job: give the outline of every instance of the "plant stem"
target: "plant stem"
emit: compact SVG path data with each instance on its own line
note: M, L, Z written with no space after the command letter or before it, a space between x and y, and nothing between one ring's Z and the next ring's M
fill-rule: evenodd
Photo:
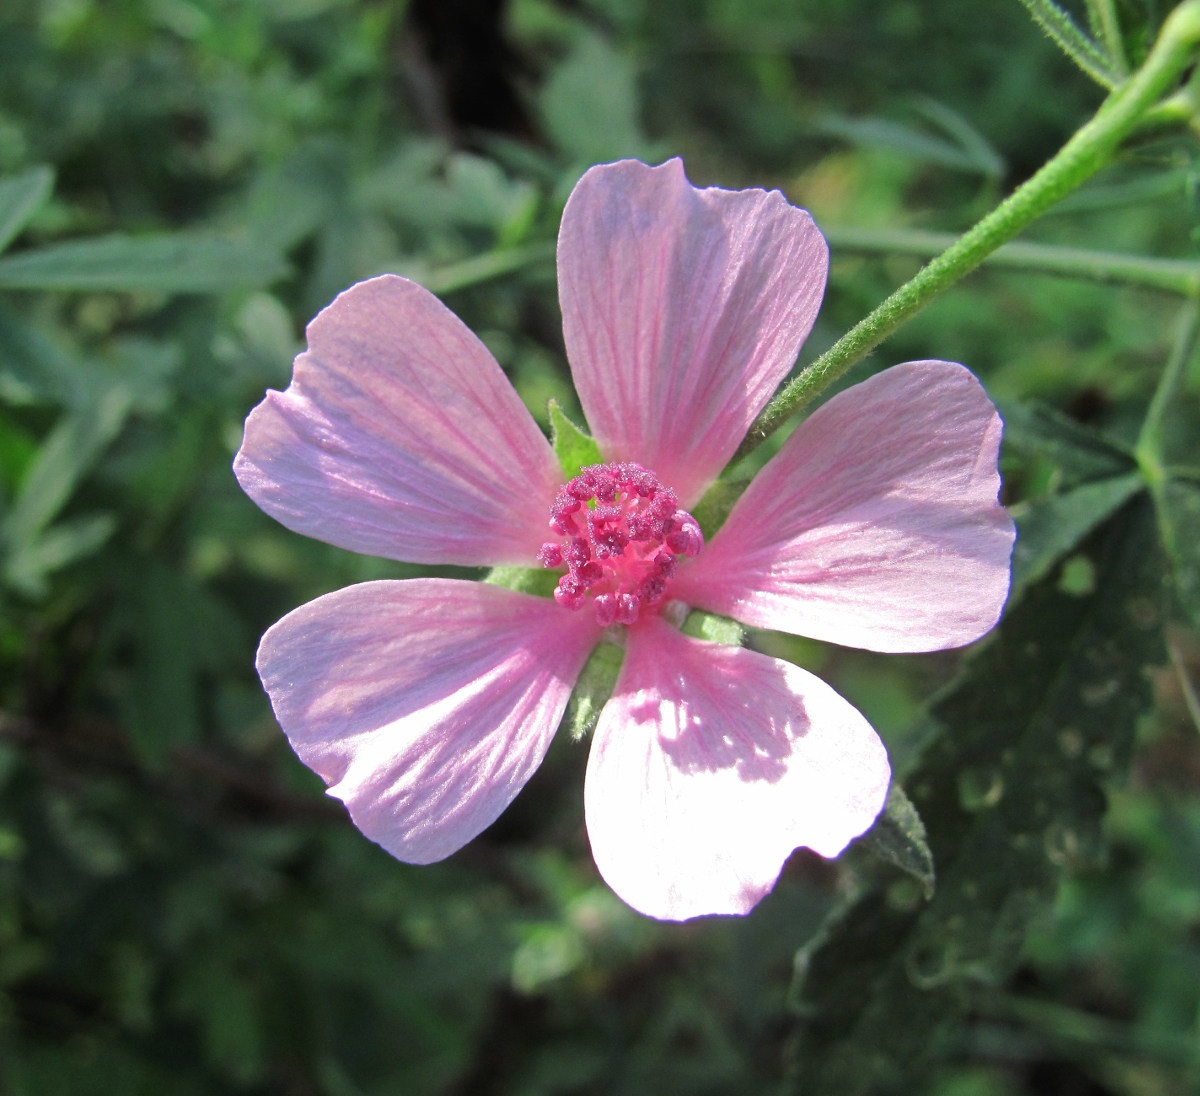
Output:
M1185 704L1196 730L1200 732L1200 697L1190 678L1186 664L1177 644L1169 639L1167 645L1169 657L1178 679Z
M508 248L498 249L419 273L416 279L434 294L443 295L512 274L531 266L545 264L548 270L552 270L555 251L553 242L540 242Z
M1159 37L1142 67L1107 98L1093 117L1067 142L1057 155L995 209L888 298L810 366L805 369L775 397L751 427L734 459L747 455L788 418L849 369L916 312L982 262L990 254L1111 160L1124 138L1137 127L1144 113L1169 91L1191 61L1200 37L1200 0L1186 0L1168 16Z
M1088 7L1093 33L1098 36L1103 45L1113 67L1123 79L1129 72L1125 48L1113 0L1088 0Z
M1123 284L1161 290L1189 297L1200 295L1200 261L1176 260L1018 241L1005 244L987 257L985 262L988 267L1072 277L1110 284ZM927 259L950 247L956 238L952 234L913 230L865 230L852 227L825 228L825 234L834 251L914 255Z
M1050 0L1020 0L1031 16L1055 44L1088 75L1107 89L1115 88L1122 74L1113 72L1108 58L1085 33L1078 28L1068 14Z
M1163 479L1163 424L1167 411L1176 397L1187 366L1200 340L1200 297L1195 297L1184 309L1180 318L1180 328L1170 355L1161 375L1142 424L1134 451L1145 476L1153 481Z
M1179 330L1166 365L1160 377L1141 428L1134 452L1141 475L1153 500L1163 546L1169 558L1176 558L1178 543L1167 502L1168 473L1164 465L1163 442L1163 424L1168 410L1175 398L1184 376L1186 366L1195 351L1200 335L1200 298L1193 298L1181 312Z

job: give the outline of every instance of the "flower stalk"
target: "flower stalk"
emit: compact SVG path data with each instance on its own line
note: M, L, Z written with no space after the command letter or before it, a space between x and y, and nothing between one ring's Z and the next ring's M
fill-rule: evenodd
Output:
M1200 262L1184 259L1172 259L1021 241L1015 241L1003 245L985 259L988 268L1020 272L1034 272L1110 284L1135 286L1175 294L1188 298L1200 296ZM824 232L834 251L840 253L907 255L923 259L931 258L951 246L956 238L953 234L909 229L861 229L856 227L826 226Z
M848 332L835 345L788 383L753 423L734 459L743 457L848 370L901 325L1057 202L1110 162L1123 141L1181 78L1200 44L1200 0L1186 0L1169 15L1154 46L1139 70L1115 88L1093 117L1038 172Z

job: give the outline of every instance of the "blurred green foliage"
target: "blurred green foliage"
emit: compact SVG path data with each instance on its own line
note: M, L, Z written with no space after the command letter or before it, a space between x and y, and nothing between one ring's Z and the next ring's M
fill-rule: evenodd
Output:
M780 186L837 238L838 226L858 229L854 253L834 251L831 291L804 358L821 351L917 267L886 234L898 229L962 230L1022 180L1093 112L1101 94L1048 43L1015 0L5 0L0 8L0 1093L559 1094L772 1091L790 1062L795 1076L836 1074L839 1042L862 1024L875 1050L919 1037L909 1030L929 999L893 940L874 937L825 978L838 944L816 951L817 932L850 892L886 909L893 925L968 914L982 904L954 875L926 908L919 884L861 852L836 865L795 854L776 892L746 919L659 926L626 909L598 880L581 826L585 745L561 734L542 770L499 823L449 862L420 868L397 864L358 833L291 755L252 671L261 632L311 596L367 578L418 572L351 555L283 531L239 492L229 470L244 416L268 386L283 387L305 322L343 287L385 269L410 274L441 293L495 353L548 429L551 398L576 419L552 279L553 242L570 185L590 162L683 154L694 183ZM1166 458L1192 469L1159 500L1176 554L1163 564L1145 547L1119 568L1132 533L1155 528L1132 454L1144 414L1169 353L1179 299L1149 290L1013 270L982 271L917 317L850 378L894 361L933 356L964 361L982 376L1009 418L1006 478L1026 538L1017 561L1022 598L999 637L932 711L924 703L957 672L958 655L887 658L764 633L751 643L823 674L875 722L903 772L932 735L929 787L912 786L938 850L958 848L956 812L990 807L990 787L936 772L941 745L959 735L985 752L1004 729L979 667L998 677L1025 675L1031 642L1053 646L1053 668L1117 654L1103 613L1107 584L1152 601L1153 576L1169 565L1179 591L1165 648L1161 631L1122 652L1122 708L1096 711L1063 741L1063 719L1011 702L1031 758L1023 797L996 797L1007 817L1052 795L1058 775L1102 769L1113 802L1104 820L1093 774L1070 776L1074 791L1049 852L1020 882L1035 897L1016 927L965 980L941 980L956 1007L913 1049L898 1091L932 1096L1013 1096L1018 1093L1184 1096L1200 1085L1200 737L1192 682L1200 676L1196 490L1200 371L1191 365L1164 426ZM1038 242L1200 262L1195 141L1149 136L1030 233ZM1118 4L1135 64L1161 13L1150 0ZM852 965L895 945L887 969ZM1004 878L990 877L987 900L1003 907ZM986 826L961 839L988 855ZM791 993L794 969L808 963L801 993Z

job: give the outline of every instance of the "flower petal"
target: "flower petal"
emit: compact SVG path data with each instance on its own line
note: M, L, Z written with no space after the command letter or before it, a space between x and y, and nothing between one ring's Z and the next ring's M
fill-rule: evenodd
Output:
M795 666L749 650L688 639L656 617L629 631L630 644L615 693L603 710L590 754L585 789L587 825L596 864L609 886L633 908L659 919L681 920L705 914L748 912L773 886L786 858L800 844L832 857L870 826L884 803L890 775L885 748L864 718L823 682Z
M747 428L791 366L815 318L825 286L829 249L808 213L789 205L779 191L699 189L690 186L679 159L653 168L632 160L591 168L577 184L564 210L558 245L559 288L567 350L582 407L606 459L639 461L675 490L685 508L696 500L733 454Z
M492 824L540 764L598 630L590 615L568 613L552 601L480 583L440 579L368 582L336 591L298 608L271 628L260 643L257 666L279 721L301 760L325 779L363 833L405 862L428 863L448 856Z
M854 647L889 652L920 652L959 646L978 639L996 623L1008 594L1014 523L997 500L1000 481L996 462L1003 424L980 384L963 366L936 360L897 365L835 396L804 421L750 485L710 544L672 580L672 597L755 625Z
M547 516L561 473L552 450L489 351L441 302L419 285L397 276L383 276L350 287L308 326L309 350L297 357L292 382L284 393L271 391L249 417L234 468L241 485L260 507L291 530L358 552L413 562L476 565L530 563L546 535Z

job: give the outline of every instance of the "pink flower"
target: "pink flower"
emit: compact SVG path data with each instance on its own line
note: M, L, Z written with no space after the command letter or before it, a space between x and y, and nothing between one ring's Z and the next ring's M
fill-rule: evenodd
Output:
M801 424L756 478L708 545L688 512L718 475L792 363L815 318L827 275L827 245L809 216L775 192L692 188L678 159L653 169L632 160L589 169L566 203L557 261L567 353L585 414L607 463L567 483L551 448L485 346L427 290L400 277L382 276L349 288L313 321L287 391L271 391L249 417L234 471L254 502L290 529L354 551L423 564L554 566L565 569L553 600L476 582L431 578L368 582L330 593L293 611L264 635L256 663L280 723L302 761L321 775L365 834L404 862L431 863L452 854L497 819L541 762L586 658L605 637L624 641L623 669L595 730L585 782L586 821L596 865L611 888L635 909L664 920L749 911L772 887L788 855L800 845L834 857L880 812L891 774L883 745L860 713L803 668L744 648L693 640L677 628L681 603L762 627L883 652L926 652L971 643L995 625L1007 593L1014 526L997 501L1000 419L975 377L960 365L931 360L895 366L833 397Z

